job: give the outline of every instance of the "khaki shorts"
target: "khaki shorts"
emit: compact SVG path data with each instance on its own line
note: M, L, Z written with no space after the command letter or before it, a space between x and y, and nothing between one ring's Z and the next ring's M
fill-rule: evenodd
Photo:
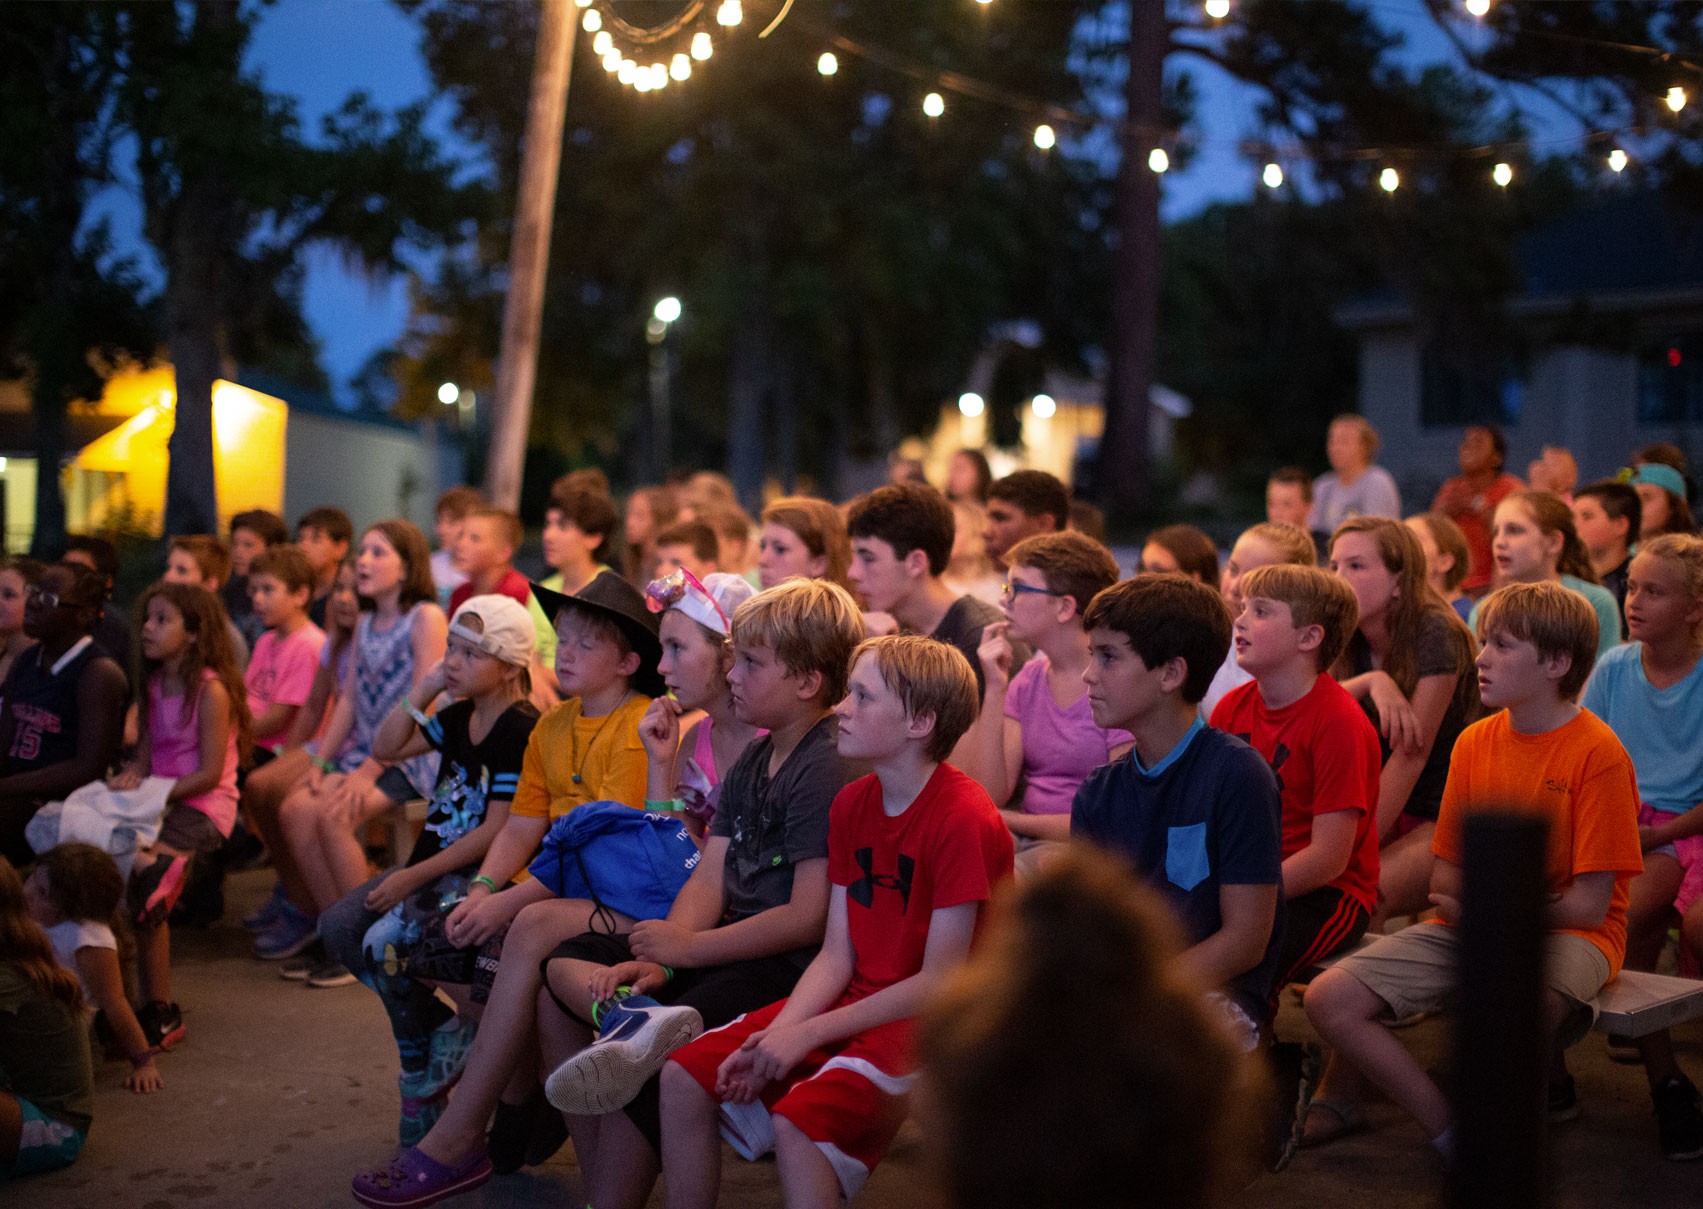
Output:
M1044 840L1033 837L1013 835L1015 852L1014 859L1014 874L1020 881L1032 877L1040 871L1043 865L1066 847L1065 842Z
M1352 975L1386 1003L1395 1018L1441 1009L1453 995L1458 983L1457 965L1459 938L1456 929L1434 923L1421 923L1378 939L1374 944L1340 961L1333 967ZM1571 1013L1557 1040L1562 1047L1575 1043L1595 1023L1596 1010L1593 1001L1610 976L1609 960L1593 942L1569 933L1548 933L1545 937L1545 985L1578 1010Z

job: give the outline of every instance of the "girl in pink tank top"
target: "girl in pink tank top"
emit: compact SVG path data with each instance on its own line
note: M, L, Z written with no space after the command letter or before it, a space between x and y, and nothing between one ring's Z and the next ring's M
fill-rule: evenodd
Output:
M244 681L233 650L222 603L200 586L160 583L142 598L141 652L146 689L139 702L140 737L136 755L108 784L116 790L136 789L147 776L174 778L157 841L136 854L127 891L129 908L136 922L141 991L145 1006L138 1015L151 1046L166 1046L184 1037L181 1016L171 998L167 917L185 882L190 860L211 853L231 831L236 815L238 765L253 743Z

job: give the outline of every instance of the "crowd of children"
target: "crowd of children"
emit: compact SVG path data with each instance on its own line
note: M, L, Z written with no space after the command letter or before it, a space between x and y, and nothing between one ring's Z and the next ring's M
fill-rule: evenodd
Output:
M1082 1187L1104 1172L1197 1191L1364 1127L1368 1085L1413 1115L1445 1159L1454 1149L1450 1104L1388 1026L1441 1008L1452 987L1465 819L1492 804L1538 814L1550 824L1544 1029L1553 1044L1550 1116L1578 1110L1562 1051L1581 1036L1596 995L1621 967L1654 970L1674 930L1685 971L1703 956L1703 556L1684 459L1670 446L1643 450L1623 477L1580 486L1565 450L1546 450L1525 484L1507 472L1501 433L1475 425L1430 510L1406 517L1364 418L1333 421L1325 476L1283 467L1267 483L1267 517L1220 550L1189 524L1154 529L1126 578L1091 514L1041 470L994 478L976 451L959 451L944 493L908 473L841 506L802 495L773 499L754 521L716 474L636 491L621 510L598 472L575 472L551 489L537 582L516 569L522 521L461 486L439 499L436 552L411 522L381 519L358 531L338 509L235 515L228 536L179 535L130 618L111 604L116 554L86 537L59 563L0 563L0 1178L71 1163L89 1135L95 1055L128 1061L126 1088L158 1092L171 1074L158 1055L189 1036L171 988L171 926L220 920L225 869L264 857L277 882L249 927L255 956L316 991L360 982L382 1001L398 1050L397 1152L351 1183L366 1206L425 1206L574 1145L587 1205L642 1207L660 1175L672 1207L716 1203L724 1139L747 1160L773 1152L788 1204L829 1205L854 1197L903 1122L917 1078L931 1088L924 1122L943 1187L957 1203L1016 1203L1031 1128L1074 1128L1044 1094L1047 1061L1074 1062L1114 1114L1135 1081L1218 1125L1228 1157L1133 1103L1129 1155L1088 1147ZM1703 1106L1663 1032L1615 1046L1646 1069L1665 1155L1703 1158ZM1085 982L1089 997L1140 996L1147 1007L1095 1013L1099 1061L1083 1063L1078 1024L1024 1021ZM1305 979L1304 1011L1330 1053L1275 1036L1280 992ZM394 867L370 840L419 825Z

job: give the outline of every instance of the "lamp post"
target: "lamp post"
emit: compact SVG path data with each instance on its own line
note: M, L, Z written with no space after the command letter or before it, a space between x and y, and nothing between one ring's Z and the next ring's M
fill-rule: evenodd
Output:
M670 405L671 363L666 339L673 324L680 320L683 310L680 300L672 295L658 300L646 325L646 339L650 346L649 368L650 376L650 423L651 479L655 482L662 482L667 475L671 454L671 410Z

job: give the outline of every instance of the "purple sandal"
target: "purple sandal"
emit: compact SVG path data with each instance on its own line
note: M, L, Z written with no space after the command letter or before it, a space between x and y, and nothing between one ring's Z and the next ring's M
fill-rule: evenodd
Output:
M379 1209L418 1209L481 1186L491 1178L493 1170L487 1154L481 1149L457 1166L447 1166L428 1157L416 1147L409 1147L387 1164L355 1177L351 1185L352 1194L361 1204Z

